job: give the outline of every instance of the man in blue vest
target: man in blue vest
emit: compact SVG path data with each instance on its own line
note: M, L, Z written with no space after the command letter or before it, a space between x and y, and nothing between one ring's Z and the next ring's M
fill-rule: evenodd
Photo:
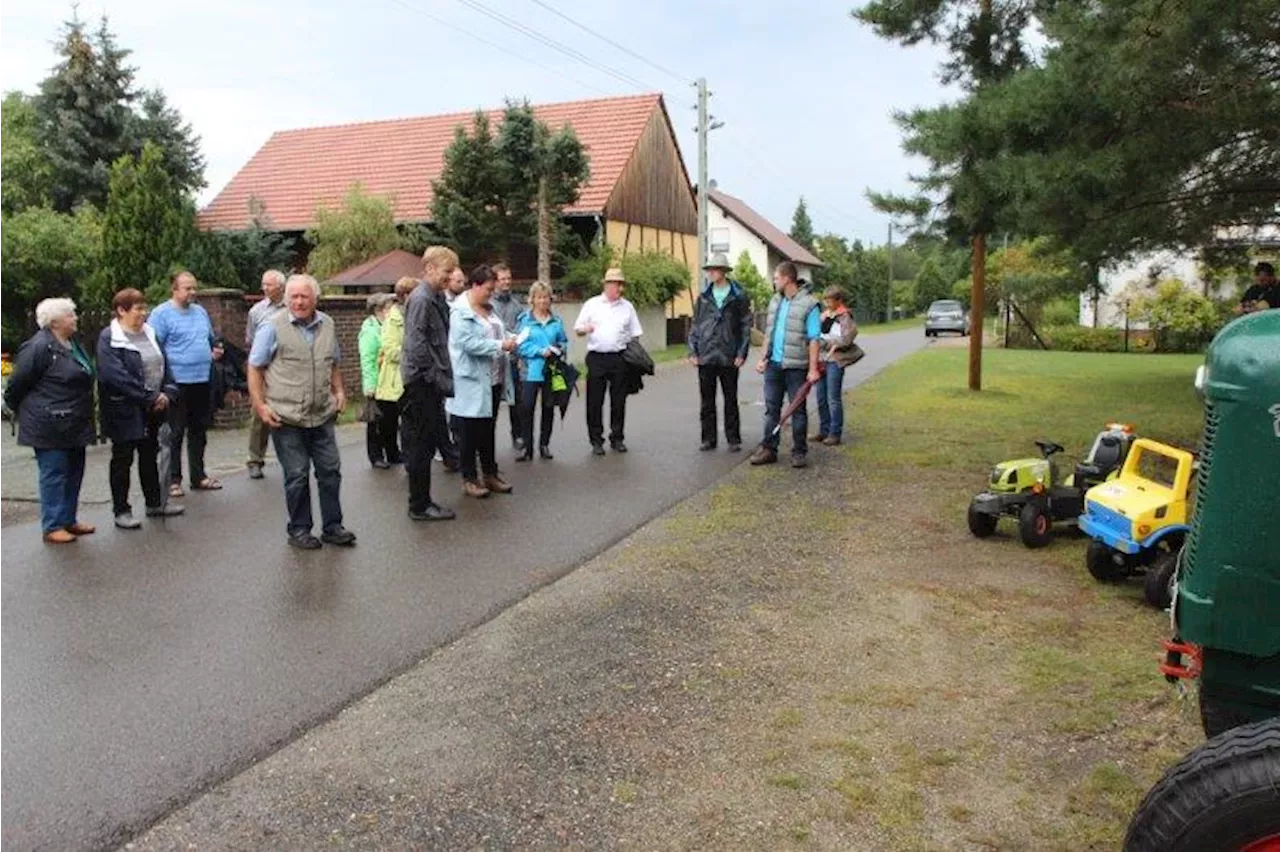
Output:
M765 407L762 442L750 459L752 465L772 464L777 461L781 433L777 430L785 392L787 399L795 399L804 383L819 381L819 343L821 335L820 306L808 290L799 286L796 267L791 261L784 261L777 266L774 276L775 292L768 309L763 354L755 369L764 376ZM807 467L807 406L802 406L792 415L792 468Z

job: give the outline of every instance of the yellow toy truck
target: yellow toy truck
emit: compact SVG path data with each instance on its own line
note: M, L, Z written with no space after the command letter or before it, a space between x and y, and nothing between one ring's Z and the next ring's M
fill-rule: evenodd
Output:
M1092 538L1086 554L1086 565L1090 574L1101 582L1119 582L1134 575L1145 575L1145 597L1154 606L1165 609L1170 603L1180 549L1189 529L1189 493L1195 462L1192 453L1141 437L1135 441L1117 478L1093 487L1085 494L1085 510L1079 521L1079 529Z

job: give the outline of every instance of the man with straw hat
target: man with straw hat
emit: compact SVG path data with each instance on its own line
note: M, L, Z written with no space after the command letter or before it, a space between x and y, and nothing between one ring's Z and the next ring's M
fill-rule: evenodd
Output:
M625 453L624 433L627 390L626 385L627 366L622 355L629 343L643 334L635 307L622 296L626 283L622 270L615 267L607 270L603 280L603 292L585 302L575 324L575 333L580 337L585 337L587 346L586 365L588 369L586 407L588 432L593 454L600 456L604 455L603 403L606 389L610 399L610 446L616 452Z
M695 311L688 338L689 362L698 368L700 396L701 451L715 450L717 443L716 389L718 384L724 399L724 427L726 441L731 452L741 450L740 415L738 405L739 369L745 362L749 348L752 317L749 297L741 286L727 277L730 267L724 254L716 254L703 266L709 279L695 305Z

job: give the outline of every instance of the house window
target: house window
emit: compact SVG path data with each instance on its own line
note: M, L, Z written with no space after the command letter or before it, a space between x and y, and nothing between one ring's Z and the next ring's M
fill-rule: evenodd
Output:
M709 232L709 251L712 253L728 253L730 248L729 233L729 228L711 228Z

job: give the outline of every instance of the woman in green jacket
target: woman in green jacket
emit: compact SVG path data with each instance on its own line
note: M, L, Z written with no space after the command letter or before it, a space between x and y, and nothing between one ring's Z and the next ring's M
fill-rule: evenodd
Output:
M399 458L394 423L389 423L376 402L376 394L381 356L383 326L394 299L391 294L377 293L368 297L367 306L370 313L362 325L358 337L363 393L366 399L365 409L372 414L366 425L366 444L368 457L372 466L377 469L386 469Z

